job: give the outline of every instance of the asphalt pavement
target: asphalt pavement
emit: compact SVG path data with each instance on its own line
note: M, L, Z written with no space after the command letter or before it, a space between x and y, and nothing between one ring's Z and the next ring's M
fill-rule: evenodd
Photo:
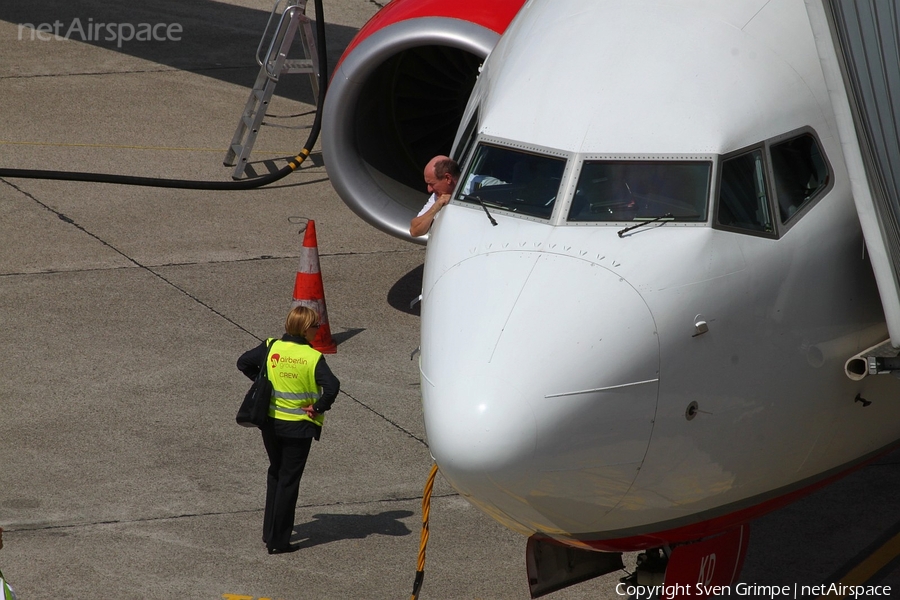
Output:
M205 599L404 598L412 589L420 536L422 490L432 462L422 419L417 361L419 316L409 303L419 294L425 250L372 229L348 210L332 189L318 147L299 171L269 187L250 191L201 191L13 178L0 178L0 355L5 361L0 386L0 524L5 530L0 566L22 600L61 598L137 599L154 598ZM121 3L48 1L0 5L0 166L219 181L231 180L222 160L257 72L254 55L272 3L260 0ZM235 368L236 357L268 336L280 335L291 302L305 223L314 219L330 326L339 350L326 359L343 386L319 442L315 442L301 486L294 540L303 547L298 553L268 556L260 538L267 462L258 431L237 427L233 417L249 383ZM900 457L893 455L754 525L744 579L763 584L818 583L848 571L899 522ZM528 598L523 537L501 527L462 499L438 476L431 508L431 532L421 599ZM255 174L279 168L304 145L315 108L306 75L291 75L280 84L250 161ZM381 4L363 0L336 0L325 5L330 65ZM163 40L100 40L89 32L106 25L177 24ZM615 589L622 571L551 595L552 599L620 598ZM877 577L900 586L891 562Z

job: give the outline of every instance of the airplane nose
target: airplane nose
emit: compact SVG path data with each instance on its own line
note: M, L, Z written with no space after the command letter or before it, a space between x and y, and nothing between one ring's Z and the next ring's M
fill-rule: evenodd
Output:
M656 406L658 386L659 347L652 315L638 292L611 268L573 257L539 252L499 252L473 256L447 270L426 293L423 303L421 372L424 414L429 447L443 474L465 497L508 526L523 532L587 532L622 499L636 476L648 444Z

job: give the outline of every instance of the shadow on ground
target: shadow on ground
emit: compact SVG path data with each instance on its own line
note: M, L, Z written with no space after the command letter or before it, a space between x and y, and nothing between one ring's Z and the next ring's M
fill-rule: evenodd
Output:
M62 37L88 44L181 70L190 71L251 89L259 69L255 58L260 40L270 14L270 10L258 10L206 0L146 0L140 3L91 0L73 3L67 0L43 0L39 2L0 2L0 20L16 25L17 42L23 44L53 44L46 33L42 33L43 40L33 34L33 29L18 25L29 24L37 28L46 23ZM181 31L171 40L164 34L165 28L157 30L162 40L140 41L136 39L119 43L109 32L106 25L131 25L137 29L143 22L152 26L160 24L181 26ZM324 7L330 72L356 32L354 28L328 24L328 3ZM286 77L276 88L276 95L309 104L314 104L308 77ZM290 56L296 56L293 48Z
M412 511L401 511L389 511L374 515L334 514L319 514L313 515L313 521L295 526L291 541L298 544L302 549L337 541L353 539L363 539L373 535L398 536L409 535L412 531L400 520L414 515Z
M398 280L391 288L388 293L387 300L390 306L402 312L419 316L421 313L421 302L417 302L414 306L410 307L410 304L422 293L422 286L424 265L419 265Z

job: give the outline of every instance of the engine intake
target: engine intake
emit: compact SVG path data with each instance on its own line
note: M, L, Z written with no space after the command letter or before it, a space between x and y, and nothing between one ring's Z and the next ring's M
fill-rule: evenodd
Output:
M438 154L448 154L480 66L523 1L493 3L491 15L475 12L479 22L445 14L449 9L464 10L466 1L419 3L396 0L374 16L348 48L334 74L323 109L322 146L326 166L334 188L349 207L365 221L394 236L409 240L408 224L423 205L427 194L422 174L426 161ZM418 15L424 6L432 15Z

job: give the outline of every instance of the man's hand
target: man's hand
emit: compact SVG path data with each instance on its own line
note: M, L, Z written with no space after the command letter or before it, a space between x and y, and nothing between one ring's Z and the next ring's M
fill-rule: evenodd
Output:
M410 226L410 234L414 237L418 237L426 234L430 229L434 219L441 209L451 201L451 194L440 194L428 211L412 219Z

